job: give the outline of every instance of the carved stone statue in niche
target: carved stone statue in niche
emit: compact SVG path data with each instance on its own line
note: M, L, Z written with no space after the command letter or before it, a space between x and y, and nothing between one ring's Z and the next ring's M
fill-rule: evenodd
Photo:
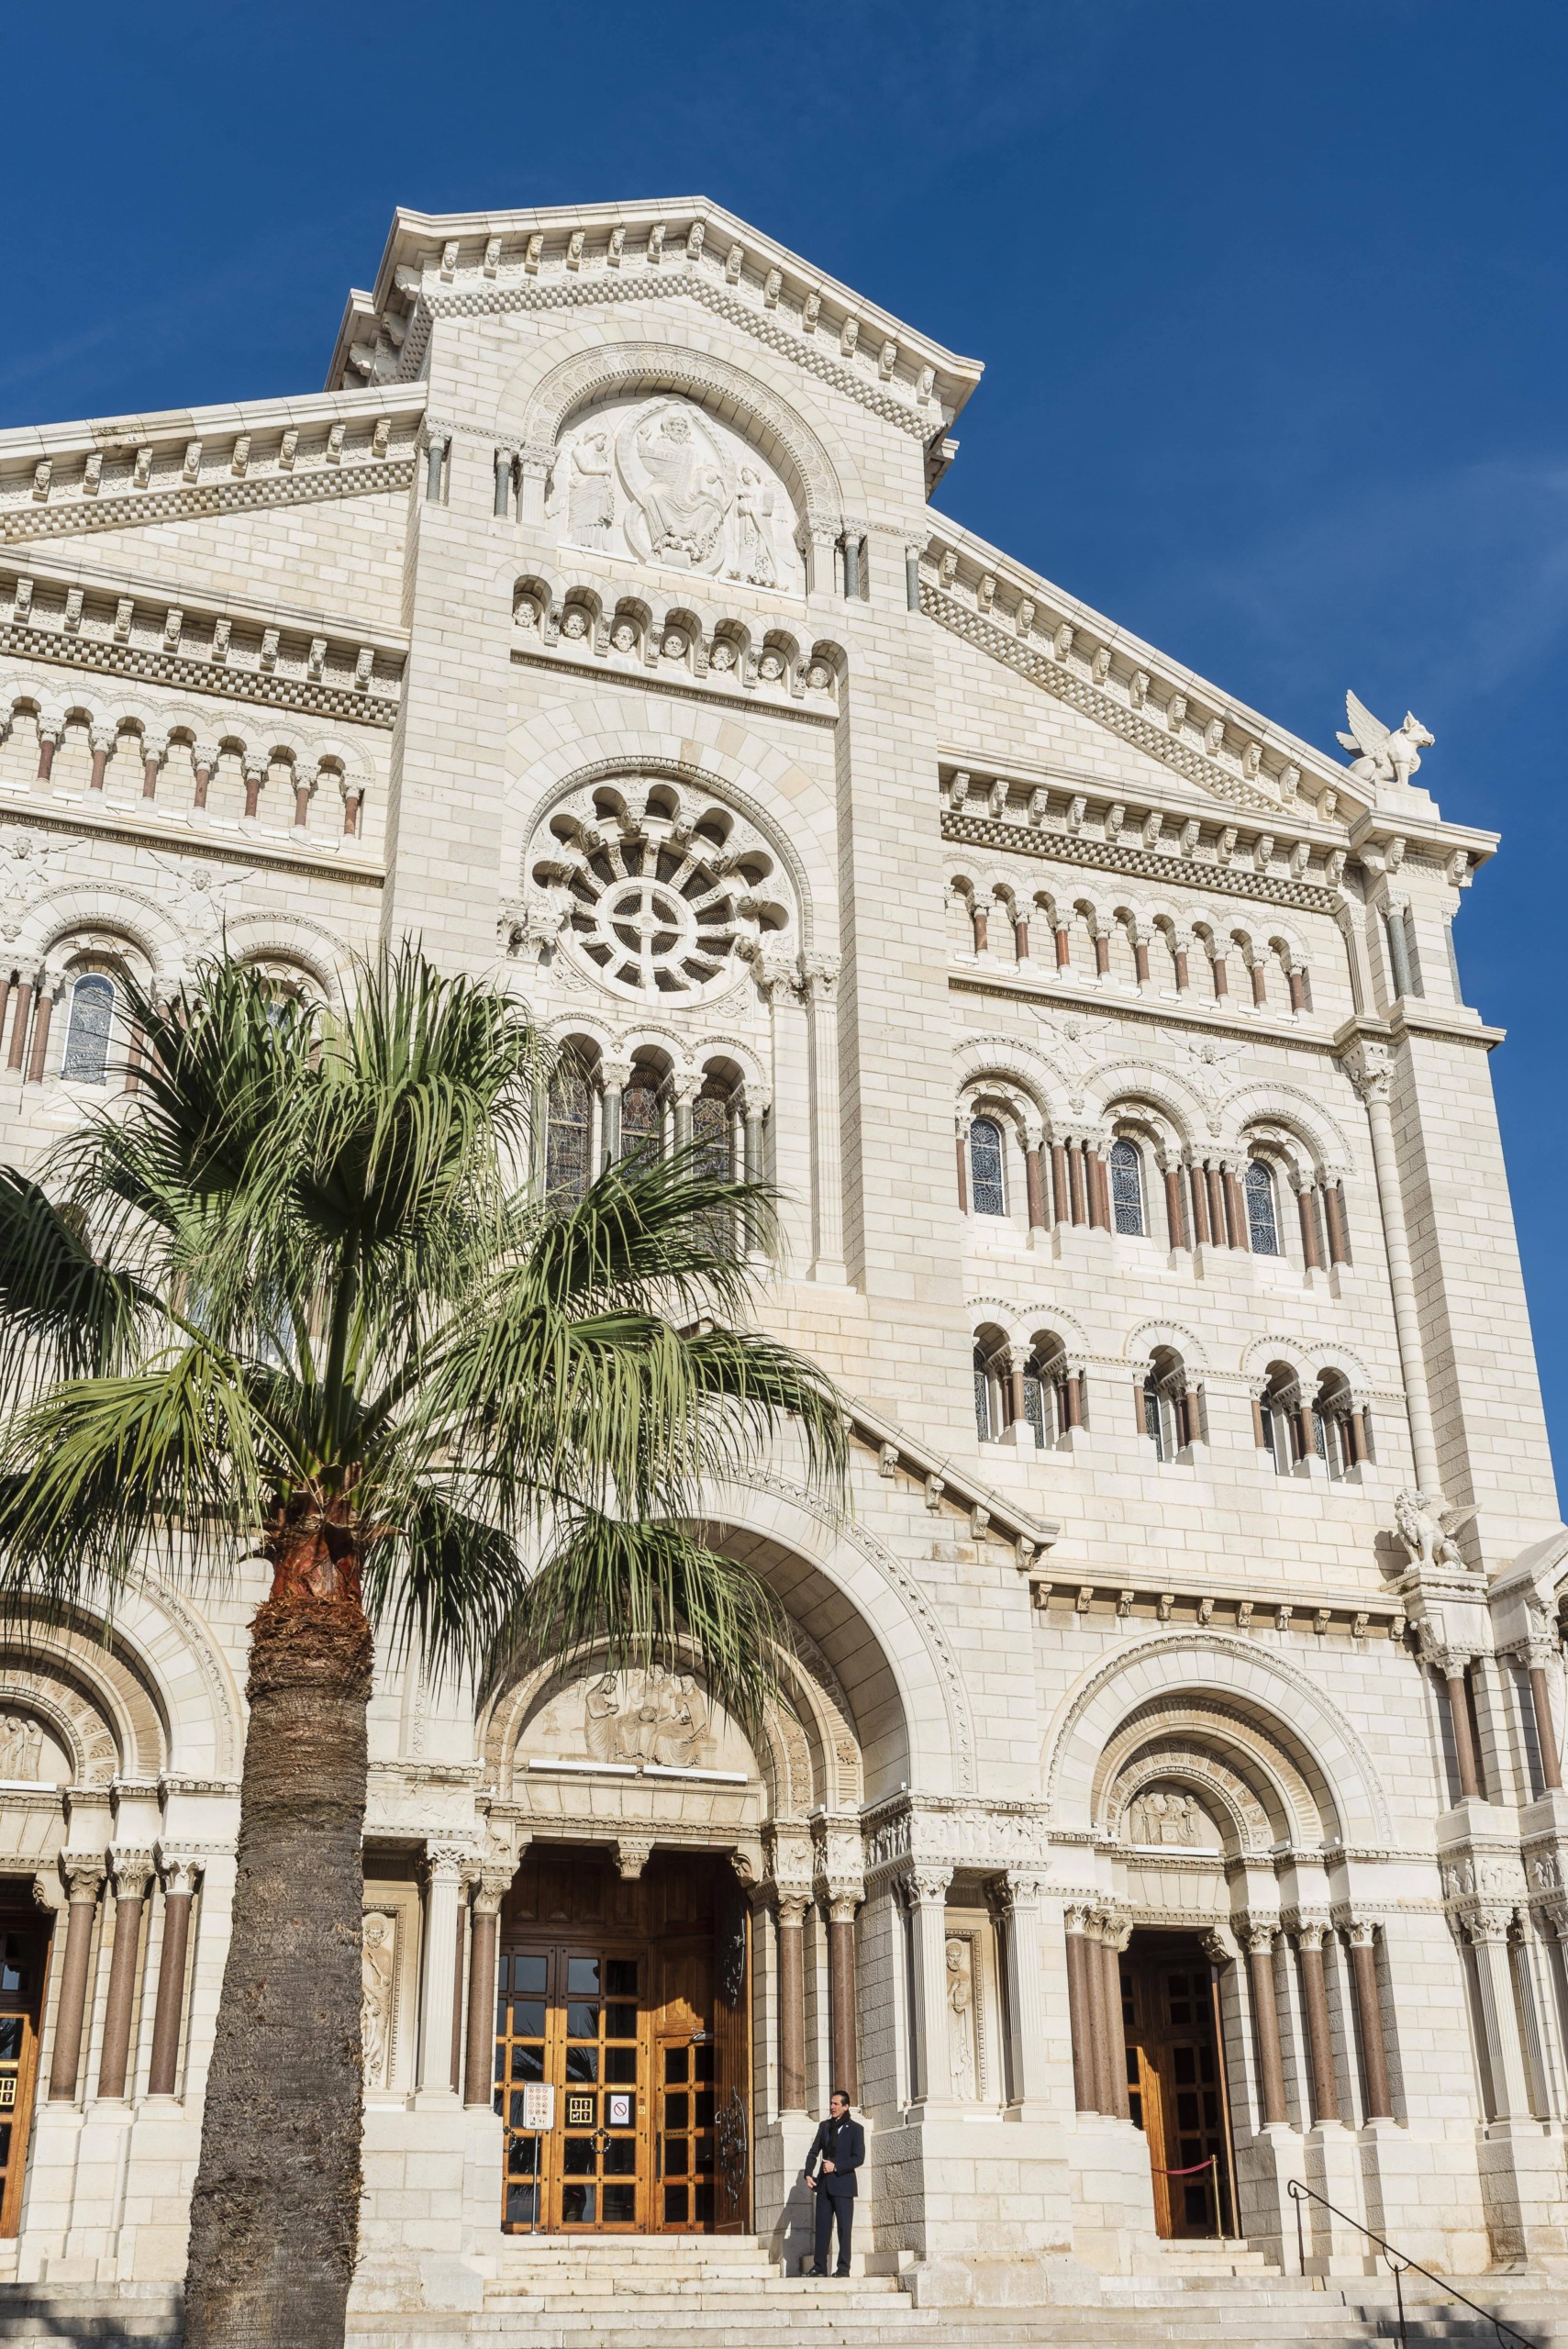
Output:
M1128 1807L1128 1839L1137 1845L1172 1845L1192 1847L1206 1842L1203 1815L1193 1797L1173 1789L1153 1787L1138 1794Z
M368 2088L384 2088L389 2085L395 1957L396 1920L386 1912L370 1911L364 1916L362 1929L361 2001L361 2042L364 2081Z
M597 1760L620 1763L653 1763L673 1767L700 1767L710 1744L708 1703L691 1675L673 1673L656 1663L646 1668L619 1675L606 1674L591 1683L584 1695L584 1736L589 1753Z
M978 2093L975 2041L974 1989L972 1944L967 1938L956 1935L947 1938L945 1953L950 2057L951 2093L960 2101L974 2101Z
M43 1734L39 1723L29 1716L13 1712L0 1713L0 1781L36 1783L39 1780Z

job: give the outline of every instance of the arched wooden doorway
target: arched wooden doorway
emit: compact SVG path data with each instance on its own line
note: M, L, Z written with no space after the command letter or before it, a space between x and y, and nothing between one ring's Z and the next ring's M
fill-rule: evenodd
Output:
M1158 2232L1168 2239L1236 2235L1234 2177L1217 1970L1196 1933L1137 1930L1119 1963L1129 2115L1148 2138Z
M621 1876L607 1849L534 1844L527 1854L500 1914L494 2095L507 2131L502 2221L507 2232L598 2233L738 2232L751 2224L750 1907L726 1859L704 1853L653 1852L638 1877Z

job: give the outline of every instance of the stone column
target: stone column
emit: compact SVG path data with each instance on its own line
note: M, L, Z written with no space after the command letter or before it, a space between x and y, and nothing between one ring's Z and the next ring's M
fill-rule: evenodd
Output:
M1006 2024L1011 2061L1010 2110L1020 2121L1046 2116L1047 2076L1042 1956L1040 1924L1040 1879L1011 1868L992 1891L993 1912L1006 1934Z
M1297 1188L1298 1213L1305 1268L1309 1271L1322 1269L1316 1207L1316 1184L1305 1180Z
M620 1123L622 1093L629 1079L632 1066L629 1058L617 1058L606 1055L601 1059L598 1067L600 1103L601 1171L619 1157L621 1149Z
M218 745L197 742L193 747L194 786L192 808L193 815L205 815L207 807L210 782L218 759Z
M41 1082L45 1072L48 1044L57 983L50 974L40 972L36 985L37 1003L27 1075L28 1081L36 1084Z
M812 1092L814 1250L812 1278L840 1285L845 1280L837 988L840 972L839 956L820 953L802 956L801 974L810 1010L810 1059Z
M117 735L108 729L94 729L90 731L91 767L88 789L101 795L104 790L107 765L116 747Z
M1296 1930L1307 2026L1314 2121L1336 2121L1340 2118L1334 2069L1323 1953L1328 1924L1314 1921L1301 1923Z
M1417 1290L1405 1217L1390 1101L1392 1076L1386 1047L1362 1041L1346 1055L1345 1064L1367 1113L1380 1210L1384 1228L1390 1284L1417 1483L1426 1492L1434 1496L1441 1491L1441 1476L1421 1341Z
M464 2106L490 2106L493 2092L496 1958L499 1909L516 1872L512 1868L481 1871L473 1901L467 2007L467 2033L463 2077Z
M1130 1939L1132 1925L1113 1918L1103 1922L1102 1961L1105 1968L1106 1998L1106 2076L1109 2099L1105 2109L1118 2119L1130 2119L1127 2075L1125 2027L1123 2022L1119 1960Z
M1543 1791L1561 1790L1562 1784L1556 1727L1553 1720L1548 1670L1553 1659L1555 1642L1548 1639L1531 1639L1524 1648L1523 1656L1528 1675L1540 1759Z
M1249 1248L1249 1223L1244 1197L1236 1168L1227 1162L1222 1168L1223 1195L1229 1242L1232 1249L1245 1251Z
M913 1943L914 2014L912 2019L915 2062L916 2101L927 2106L946 2100L951 2087L947 2068L946 1894L951 1879L951 1869L917 1865L900 1879L900 1893L908 1909Z
M1209 1163L1204 1168L1209 1226L1214 1245L1220 1247L1234 1244L1229 1237L1226 1212L1226 1204L1221 1167Z
M1038 1136L1028 1140L1024 1152L1029 1225L1031 1236L1037 1231L1043 1233L1048 1227L1041 1164L1040 1141Z
M852 2104L858 2099L858 2063L857 2032L858 2009L855 1916L863 1896L860 1891L829 1887L828 1904L828 1962L831 2087L841 2087ZM945 1948L943 1955L945 1987Z
M969 1210L968 1174L968 1120L961 1123L956 1138L956 1166L958 1202L961 1215L968 1216Z
M779 2024L779 2101L781 2113L803 2113L806 2110L806 2039L803 1926L810 1895L801 1890L780 1889L776 1894Z
M1061 1141L1052 1141L1051 1152L1053 1201L1053 1221L1058 1226L1069 1224L1073 1219L1066 1149Z
M1512 1907L1482 1905L1461 1913L1458 1921L1473 1944L1496 2119L1500 2121L1530 2118L1530 2099L1518 2023L1518 2013L1508 1937L1515 1918Z
M180 2039L183 2017L191 1914L195 1889L203 1869L203 1861L193 1856L165 1852L159 1854L164 1887L164 1917L147 2093L152 2096L172 2095L175 2088Z
M1265 2124L1286 2123L1287 2112L1273 1956L1276 1929L1272 1923L1251 1925L1245 1932L1259 2065L1260 2099Z
M243 821L254 821L258 818L260 796L267 778L268 765L260 760L247 759L243 762L244 798Z
M141 1921L148 1888L154 1874L152 1851L116 1846L109 1854L116 1888L115 1925L97 2092L101 2099L120 2099L125 2096L139 1952Z
M454 2092L452 2044L457 1990L457 1933L465 1869L472 1865L473 1854L466 1846L431 1842L427 1848L425 1921L420 2030L418 2089L421 2094L449 2097Z
M1088 2023L1087 2042L1091 2059L1090 2068L1091 2109L1107 2116L1114 2111L1113 2091L1110 2085L1108 2053L1110 2043L1106 2005L1106 1977L1101 1920L1091 1913L1086 1918L1083 1940L1083 1949Z
M1064 1912L1064 1927L1070 2025L1076 2109L1081 2111L1097 2110L1096 2082L1096 2052L1094 2044L1088 1970L1091 1947L1084 1935L1089 1911L1082 1906L1069 1906Z
M1461 1649L1443 1648L1433 1655L1445 1680L1462 1798L1478 1798L1481 1793L1468 1699L1468 1669L1474 1657Z
M1349 1263L1349 1252L1345 1223L1342 1180L1325 1171L1323 1184L1323 1198L1329 1242L1330 1264L1336 1266Z
M61 1977L49 2095L50 2100L72 2101L75 2096L83 2039L95 1912L106 1873L101 1860L66 1857L61 1863L68 1886L67 1928Z
M1205 1171L1201 1165L1193 1164L1188 1167L1188 1188L1191 1203L1194 1242L1195 1247L1210 1245L1207 1191Z
M1174 1251L1187 1249L1188 1241L1183 1206L1179 1163L1173 1163L1163 1168L1168 1228L1171 1250Z
M1392 2105L1376 1966L1375 1927L1369 1921L1353 1920L1347 1931L1365 2078L1367 2120L1392 2118Z

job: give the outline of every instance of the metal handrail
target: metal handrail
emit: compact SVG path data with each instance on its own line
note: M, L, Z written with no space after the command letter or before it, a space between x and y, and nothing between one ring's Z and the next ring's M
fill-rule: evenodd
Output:
M1396 2282L1399 2343L1402 2349L1407 2349L1402 2284L1403 2274L1413 2270L1492 2324L1500 2343L1507 2336L1521 2349L1534 2349L1527 2337L1505 2320L1469 2299L1447 2278L1429 2269L1389 2244L1387 2241L1300 2180L1290 2180L1286 2188L1296 2206L1300 2273L1307 2274L1302 2201L1306 2196L1353 2227L1375 2245L1387 2261Z

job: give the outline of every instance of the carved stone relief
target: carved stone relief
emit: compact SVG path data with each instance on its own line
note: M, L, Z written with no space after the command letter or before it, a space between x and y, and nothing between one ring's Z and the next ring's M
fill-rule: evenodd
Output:
M964 2102L976 2101L979 2094L975 1949L973 1935L950 1934L945 1944L951 2090L953 2099Z
M367 2089L385 2089L392 2085L399 1920L396 1910L367 1909L362 1928L361 1993L361 2045L364 2079Z
M528 1719L517 1741L518 1764L554 1759L597 1762L605 1765L728 1771L755 1777L758 1767L743 1733L711 1702L695 1675L653 1664L645 1668L593 1673L556 1689Z
M619 397L597 405L568 429L557 450L547 497L546 516L558 523L564 542L695 574L799 594L805 585L803 562L795 544L796 515L787 486L760 451L691 399L665 394L652 398Z

